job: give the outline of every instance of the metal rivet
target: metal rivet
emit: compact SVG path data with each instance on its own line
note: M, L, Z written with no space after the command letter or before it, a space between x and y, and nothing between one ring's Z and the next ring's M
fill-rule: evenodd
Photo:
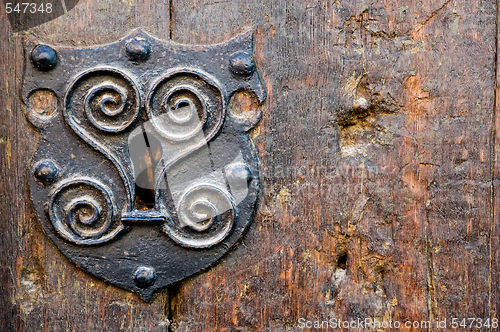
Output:
M42 71L47 71L51 69L56 65L57 61L57 55L54 49L46 45L37 45L33 50L31 54L31 59L35 67Z
M150 44L147 40L139 38L135 38L131 40L126 44L126 50L128 55L132 60L141 61L145 60L149 58L151 54L151 48Z
M44 160L37 165L34 171L34 175L37 180L44 182L49 182L55 179L58 173L58 169L54 162L50 160Z
M134 274L134 280L136 285L141 288L145 288L153 284L156 279L156 272L154 268L145 266L141 266L136 269L136 270Z
M248 53L244 52L238 52L231 55L229 62L230 62L230 70L236 75L243 77L247 77L251 76L254 72L255 68L255 64L253 59Z
M248 185L252 179L252 174L250 170L247 165L243 164L234 164L236 165L231 165L226 168L226 178L232 190L244 190L248 189Z

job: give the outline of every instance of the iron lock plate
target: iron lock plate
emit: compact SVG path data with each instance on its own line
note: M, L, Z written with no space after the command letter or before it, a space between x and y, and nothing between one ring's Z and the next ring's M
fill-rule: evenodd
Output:
M31 161L28 172L33 207L44 231L65 257L87 272L102 280L140 294L145 301L150 301L155 292L213 265L237 243L253 220L260 188L258 157L247 132L260 121L260 111L248 118L231 111L228 106L230 98L238 91L250 91L262 105L266 95L253 60L253 33L245 33L226 43L207 46L182 45L157 39L138 29L125 38L115 43L98 47L78 48L48 46L31 39L25 41L25 69L22 89L23 107L27 119L40 132L40 141Z

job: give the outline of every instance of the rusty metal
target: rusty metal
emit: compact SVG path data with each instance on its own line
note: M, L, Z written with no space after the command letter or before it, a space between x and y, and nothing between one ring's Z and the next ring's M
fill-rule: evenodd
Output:
M40 141L28 171L33 207L46 234L66 257L87 272L109 283L137 292L147 301L159 290L201 271L214 264L236 244L253 220L260 187L257 155L247 133L260 120L260 114L244 118L232 113L228 106L233 93L250 90L262 104L266 96L254 63L252 33L246 33L226 43L208 46L181 45L156 39L136 29L129 36L113 44L88 48L73 48L49 46L27 39L25 43L26 60L22 94L26 118L40 131Z

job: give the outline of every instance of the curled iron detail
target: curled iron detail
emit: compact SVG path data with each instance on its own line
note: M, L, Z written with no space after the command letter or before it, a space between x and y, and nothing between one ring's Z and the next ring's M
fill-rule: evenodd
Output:
M82 108L75 105L77 111L73 111L73 104L78 104L83 98L83 108L88 119L94 127L105 132L118 133L127 129L135 121L139 114L140 110L140 94L135 84L129 76L121 71L113 68L98 68L85 71L78 76L72 83L67 91L65 99L65 108L64 112L68 121L72 122L75 118L80 120L78 110Z
M108 189L96 181L91 179L78 179L64 182L58 185L51 198L49 208L49 217L57 233L69 242L80 245L93 245L105 243L115 238L125 227L120 223L114 222L116 212L114 206L113 201Z
M206 248L214 246L224 240L231 232L236 214L235 205L231 195L224 190L214 185L197 185L184 193L177 207L177 218L171 218L163 225L163 229L174 241L183 246L191 248Z

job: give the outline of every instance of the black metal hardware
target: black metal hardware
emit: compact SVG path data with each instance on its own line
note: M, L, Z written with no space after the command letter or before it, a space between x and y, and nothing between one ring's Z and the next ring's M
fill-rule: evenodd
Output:
M46 234L66 257L89 273L112 284L137 292L147 301L160 289L186 278L216 263L239 240L253 219L260 187L257 155L247 133L259 121L260 116L249 119L233 114L227 107L233 93L245 90L254 93L261 104L266 99L265 91L254 65L252 33L246 33L226 43L209 46L189 46L158 40L138 29L120 41L109 45L87 48L50 47L29 39L25 43L26 60L22 94L27 118L40 132L40 143L34 155L28 172L34 209Z

